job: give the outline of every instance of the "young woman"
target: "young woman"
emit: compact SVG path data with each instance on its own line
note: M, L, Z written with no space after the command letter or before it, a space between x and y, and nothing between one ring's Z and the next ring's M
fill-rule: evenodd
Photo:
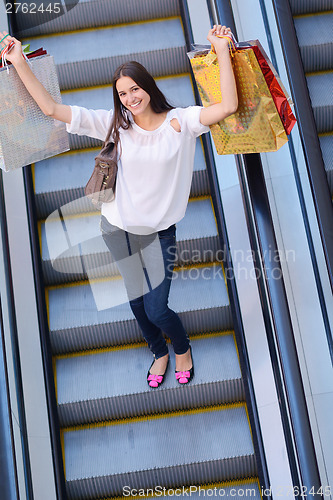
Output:
M168 307L168 299L175 256L175 224L184 217L190 191L196 138L209 130L209 125L217 123L236 111L238 104L236 88L228 47L228 40L220 36L228 36L231 29L215 24L206 37L214 47L219 61L222 102L207 107L193 106L186 108L173 108L158 88L152 76L138 63L132 61L121 66L116 70L113 81L114 110L90 110L77 106L70 106L56 103L33 74L23 56L20 42L6 33L0 33L3 47L13 42L13 46L7 55L7 60L11 62L31 95L45 114L66 123L68 133L84 135L104 140L108 137L115 143L119 160L115 199L102 205L101 229L104 241L110 250L124 279L131 308L137 320L154 358L147 374L147 382L150 387L157 388L163 382L169 359L168 348L162 331L170 338L175 354L176 365L175 376L179 384L186 384L192 379L194 372L191 349L188 336L177 314Z

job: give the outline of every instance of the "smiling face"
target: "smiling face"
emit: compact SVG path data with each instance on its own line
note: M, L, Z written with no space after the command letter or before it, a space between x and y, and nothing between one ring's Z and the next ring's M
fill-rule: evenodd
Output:
M141 114L150 108L150 95L137 85L135 81L131 77L123 76L118 79L116 83L116 87L118 94L120 100L124 107L131 111L134 116Z

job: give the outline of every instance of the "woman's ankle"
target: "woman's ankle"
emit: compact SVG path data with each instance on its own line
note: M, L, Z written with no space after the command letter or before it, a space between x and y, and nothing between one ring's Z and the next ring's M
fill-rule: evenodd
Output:
M175 352L176 366L176 371L183 371L191 369L193 365L193 361L191 355L191 349L189 346L189 349L183 354L176 354Z
M169 358L169 354L167 354L161 357L157 358L156 358L150 369L150 373L152 374L156 374L157 375L162 373L165 371Z

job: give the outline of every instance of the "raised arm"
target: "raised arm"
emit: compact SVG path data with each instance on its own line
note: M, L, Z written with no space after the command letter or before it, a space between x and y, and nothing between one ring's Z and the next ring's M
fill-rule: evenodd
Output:
M216 35L227 35L230 33L230 29L220 25L214 25L212 29L209 32L207 38L211 43L214 46L220 69L220 85L222 98L221 102L202 109L200 115L200 122L204 125L208 126L217 123L232 114L236 112L238 105L237 90L229 52L228 40L224 38L220 38Z
M71 124L72 114L70 106L62 104L56 103L52 97L35 76L23 56L21 42L13 37L8 35L1 43L0 51L12 42L15 44L6 55L6 59L12 63L23 83L44 114L63 122ZM0 39L6 36L8 32L0 32Z

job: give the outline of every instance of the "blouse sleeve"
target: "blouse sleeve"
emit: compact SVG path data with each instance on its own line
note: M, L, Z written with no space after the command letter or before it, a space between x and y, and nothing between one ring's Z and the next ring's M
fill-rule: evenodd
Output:
M203 108L200 106L190 106L181 110L181 123L180 123L182 130L186 130L191 136L196 137L200 136L202 134L210 131L209 126L206 126L200 123L200 113Z
M113 113L113 110L103 110L101 109L97 110L89 109L79 106L73 105L75 106L71 106L72 116L71 124L66 124L66 129L69 133L88 136L104 141L110 126Z

